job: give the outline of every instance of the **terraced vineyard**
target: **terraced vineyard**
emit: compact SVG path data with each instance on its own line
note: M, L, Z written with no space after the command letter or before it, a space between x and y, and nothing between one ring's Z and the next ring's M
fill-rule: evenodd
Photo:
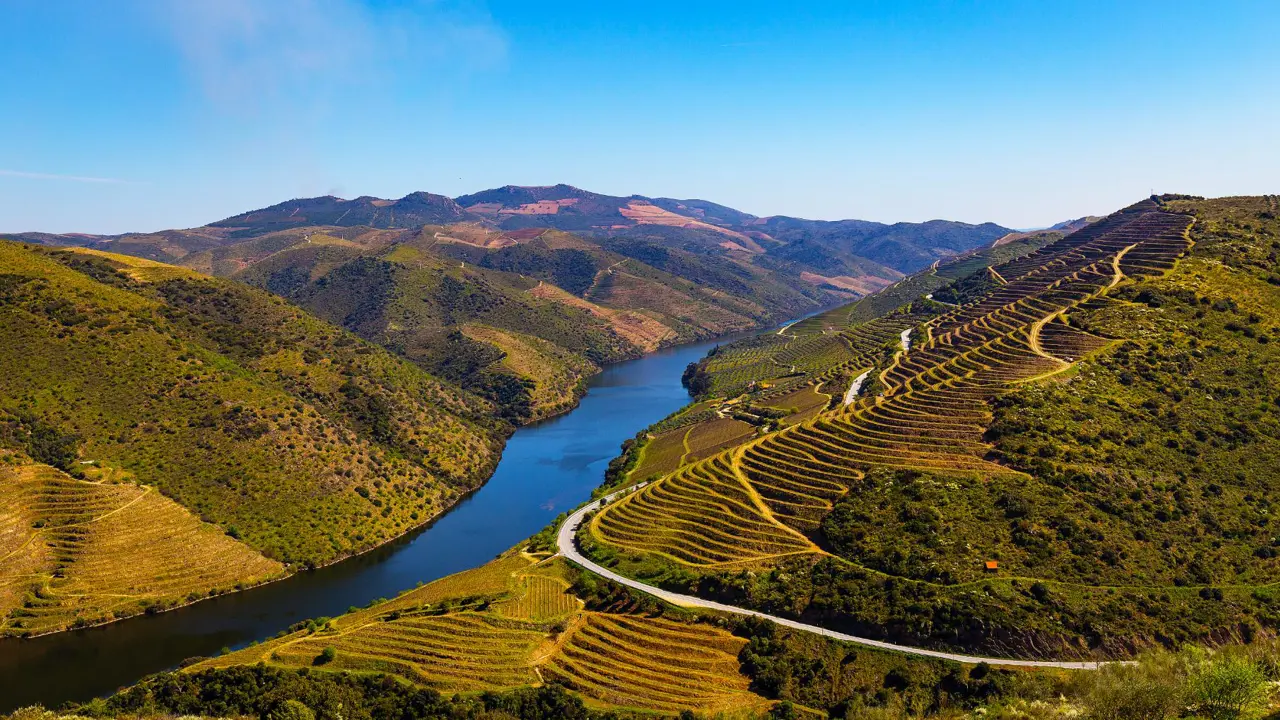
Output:
M266 558L202 521L153 489L130 484L101 484L76 480L47 465L0 466L0 570L0 630L5 634L33 635L100 623L178 604L268 580L283 573L282 565Z
M738 653L747 642L715 627L640 616L585 613L564 638L560 647L543 668L542 673L589 698L610 706L633 707L675 713L695 707L703 712L740 711L763 705L763 700L749 691L747 679L739 671Z
M708 457L727 447L737 445L756 434L755 428L749 424L738 420L726 418L718 418L700 423L689 428L685 435L683 443L685 452L681 459L682 464Z
M518 688L553 681L575 690L594 705L671 712L692 709L704 712L758 708L768 703L750 691L737 656L746 641L716 627L656 617L587 611L571 592L564 562L521 553L512 553L481 567L439 580L394 599L331 620L323 619L266 643L195 665L189 671L264 662L274 666L365 673L387 673L446 693Z
M723 387L738 387L767 362L778 362L796 342L816 357L809 369L848 367L863 370L875 367L886 341L923 320L923 339L896 353L878 373L880 393L864 394L854 403L682 469L603 509L588 526L592 541L627 551L655 554L689 566L716 567L775 562L788 556L826 554L810 537L839 498L860 487L865 472L874 467L949 473L976 473L988 479L1019 473L989 460L984 431L991 418L989 402L1013 386L1064 371L1080 356L1108 342L1066 323L1072 310L1095 300L1127 278L1150 276L1166 271L1189 246L1189 217L1161 211L1155 202L1145 201L1097 222L1055 244L990 270L999 286L975 301L926 319L919 312L901 311L836 334L824 334L784 341L782 336L706 365ZM827 343L840 342L844 354L826 351Z
M913 326L927 317L927 312L906 310L846 329L836 330L819 323L792 326L787 333L809 330L807 335L767 335L747 345L735 346L710 356L700 368L710 379L710 394L728 398L758 387L761 391L755 397L766 399L783 395L825 380L838 373L865 370L875 365L881 352L902 330Z
M800 320L779 331L736 342L716 350L699 364L700 384L690 387L699 395L731 397L750 390L756 399L770 399L836 378L843 380L875 364L879 350L903 330L929 319L942 305L938 303L918 302L937 289L980 273L993 264L1019 259L1042 248L1051 239L1061 237L1061 233L1046 233L1007 244L971 252L904 279L887 288L849 304Z
M327 647L337 650L330 667L335 670L392 673L410 681L450 691L476 691L484 689L503 689L532 684L537 680L527 659L542 640L542 633L519 624L504 624L486 615L463 612L445 615L401 618L393 622L374 622L343 633L320 633L273 650L271 660L287 666L306 667L314 664Z
M791 411L792 415L784 419L784 424L795 424L811 418L823 409L831 401L831 396L817 390L811 384L785 394L775 395L765 399L763 403L767 406Z

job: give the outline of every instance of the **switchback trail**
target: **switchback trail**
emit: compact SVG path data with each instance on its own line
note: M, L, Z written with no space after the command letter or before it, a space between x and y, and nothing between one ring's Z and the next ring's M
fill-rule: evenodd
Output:
M591 561L578 551L575 541L575 535L585 516L601 507L604 502L611 501L643 487L648 483L640 483L629 488L617 491L578 509L561 524L557 537L558 551L568 560L594 573L621 585L643 592L678 606L700 608L765 619L796 630L812 633L838 640L895 652L970 664L984 663L1008 667L1049 668L1091 670L1108 663L1093 661L1043 661L982 657L905 646L851 635L777 616L660 589L620 575Z

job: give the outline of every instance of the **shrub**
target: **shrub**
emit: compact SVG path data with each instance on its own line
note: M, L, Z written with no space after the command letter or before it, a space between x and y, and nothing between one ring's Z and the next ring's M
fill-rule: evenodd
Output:
M798 717L797 713L792 703L788 701L783 701L774 705L770 710L768 717L775 720L793 720Z
M316 664L319 665L327 664L333 661L336 657L336 649L332 646L326 646L316 658Z
M301 702L295 699L287 699L279 707L267 714L267 720L315 720L315 714L311 709Z
M1193 667L1187 685L1187 700L1197 715L1215 720L1239 720L1256 717L1267 707L1270 691L1266 677L1261 668L1248 658L1236 654L1222 653L1209 660L1200 662Z

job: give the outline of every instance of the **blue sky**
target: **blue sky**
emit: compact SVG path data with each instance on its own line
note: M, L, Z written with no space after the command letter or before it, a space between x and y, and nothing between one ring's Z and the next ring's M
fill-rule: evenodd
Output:
M193 226L293 197L326 194L398 197L417 189L455 195L501 185L568 183L601 192L704 198L754 213L889 221L943 218L1029 227L1111 210L1155 191L1211 195L1280 193L1280 2L1252 2L993 2L672 2L293 0L0 0L0 231L108 232Z

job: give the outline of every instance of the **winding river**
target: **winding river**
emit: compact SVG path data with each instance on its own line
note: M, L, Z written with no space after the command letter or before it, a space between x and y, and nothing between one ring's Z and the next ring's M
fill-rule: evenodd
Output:
M334 616L380 597L391 597L416 585L484 563L549 524L557 515L582 503L601 482L608 462L618 454L620 443L689 402L679 379L685 366L732 337L669 348L633 361L611 365L590 381L588 394L573 412L518 430L510 439L493 477L480 489L425 528L367 554L256 589L212 599L163 614L135 618L92 629L66 632L29 640L0 640L0 713L37 702L49 707L106 694L152 673L173 667L188 657L214 655L223 647L237 648L272 635L298 621L319 616Z

